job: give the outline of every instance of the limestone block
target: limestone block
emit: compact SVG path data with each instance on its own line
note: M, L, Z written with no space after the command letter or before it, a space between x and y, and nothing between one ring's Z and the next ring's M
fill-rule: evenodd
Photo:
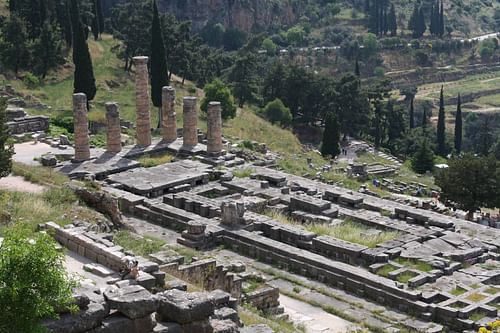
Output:
M110 288L105 291L104 295L112 309L115 309L126 316L131 319L135 319L144 317L156 311L158 307L158 301L156 297L139 285L131 285L120 288Z
M160 305L157 312L159 321L172 321L183 325L197 321L205 320L214 313L214 304L208 293L188 293L174 289L158 294L160 299Z
M108 313L107 309L102 304L96 303L90 303L87 308L80 311L76 315L68 314L62 314L59 319L45 321L43 324L51 333L82 333L97 327Z

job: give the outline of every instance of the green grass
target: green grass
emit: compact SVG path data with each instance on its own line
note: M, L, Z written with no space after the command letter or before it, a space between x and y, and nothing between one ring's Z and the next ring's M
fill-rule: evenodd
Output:
M125 249L133 251L136 255L145 256L155 253L160 251L165 242L161 240L151 237L143 237L132 233L128 231L119 231L113 235L113 240L116 244L121 246Z
M458 296L464 294L467 290L458 286L454 288L450 293L455 296Z
M244 281L242 291L247 294L255 291L263 287L264 285L263 281L256 279L251 278Z
M434 180L434 176L420 175L414 172L411 167L411 163L408 159L401 167L398 172L393 178L394 181L398 181L403 182L410 184L411 182L420 183L425 185L429 188L435 187Z
M490 263L480 264L479 266L484 269L487 270L495 270L500 269L500 265L499 265L496 263L488 262Z
M45 223L52 220L60 225L65 225L71 223L73 219L78 220L83 220L91 222L100 219L99 215L92 210L78 205L77 199L71 190L65 187L53 187L40 194L21 192L0 191L0 230L13 225L23 225L28 229L34 232L39 224Z
M396 231L383 231L375 235L370 235L366 234L369 228L360 223L348 220L346 220L340 224L333 226L318 224L314 224L307 228L309 231L317 233L319 235L325 235L344 240L349 242L358 244L373 248L377 245L386 241L392 240L400 236L400 233Z
M386 264L381 268L378 270L377 270L376 274L377 274L384 277L388 277L390 272L396 270L396 267L392 265L388 264Z
M289 224L301 227L320 236L323 235L366 246L373 249L377 245L386 241L392 240L400 236L400 233L396 231L382 231L375 235L370 235L366 234L371 228L368 227L360 223L352 221L348 219L337 225L321 224L312 223L310 224L302 224L285 215L275 211L271 210L263 213L267 216L275 220L284 224Z
M375 164L390 165L394 165L394 163L384 158L372 153L365 152L357 154L356 162L361 164L365 163L368 165Z
M193 257L200 257L203 255L199 251L179 245L167 245L168 248L176 252L180 255L184 257L184 261L186 265L192 262Z
M239 169L234 169L232 172L235 177L240 178L246 178L250 176L254 171L254 169L250 168L237 168Z
M412 272L405 272L397 276L396 280L401 283L406 283L414 277L416 276L416 274Z
M249 305L245 305L237 309L240 316L240 319L245 326L247 326L263 324L267 325L276 332L285 333L304 333L305 331L304 326L300 325L295 326L293 323L284 319L271 316L267 316L263 314L259 311L253 307Z
M494 295L500 292L500 288L496 287L490 287L486 289L485 288L484 292L489 294Z
M174 158L174 156L168 153L164 153L166 154L152 156L148 155L146 155L138 159L138 160L141 165L142 166L147 168L156 166L172 162Z
M469 317L469 319L475 322L480 320L486 317L486 314L484 312L478 311L474 311Z
M38 184L45 185L62 185L70 180L67 176L50 168L41 166L32 166L17 162L13 162L12 170L12 174L23 177L27 181Z
M466 297L466 299L471 301L474 302L479 302L487 297L488 296L478 293L473 293Z
M398 258L395 261L400 264L406 267L414 269L423 272L429 272L433 269L431 265L427 263L417 260Z

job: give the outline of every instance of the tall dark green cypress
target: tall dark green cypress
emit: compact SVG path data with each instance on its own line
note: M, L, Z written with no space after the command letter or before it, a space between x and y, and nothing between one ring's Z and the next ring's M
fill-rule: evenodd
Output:
M430 17L430 21L429 30L432 35L435 35L436 33L436 24L437 26L436 17L437 17L436 12L435 4L433 3L431 6Z
M354 74L359 78L361 76L360 71L359 63L358 58L356 58L355 65Z
M444 34L444 9L443 0L441 0L440 12L439 15L438 33L441 38Z
M441 88L440 97L439 108L437 128L437 154L441 156L446 156L445 133L445 115L444 102L443 85Z
M457 103L457 107L455 123L455 140L454 142L455 146L455 150L457 154L461 153L463 129L462 115L461 106L461 98L460 94L458 94Z
M323 135L323 140L321 150L322 156L328 156L335 157L340 154L340 147L339 143L340 139L340 125L337 117L334 113L330 112L326 115L325 125L325 129Z
M91 58L80 17L77 0L71 0L71 17L73 37L73 61L75 66L74 79L74 93L85 93L88 101L93 100L97 91Z
M388 29L390 32L391 36L396 36L397 32L397 22L394 4L391 4L391 7L388 16Z
M151 33L152 37L151 42L151 56L150 60L151 82L151 96L154 106L161 108L162 104L162 88L168 85L168 71L166 58L166 54L163 36L157 5L155 0L153 0L153 17ZM159 123L158 127L160 127L161 121L161 109L159 109Z
M93 34L95 40L97 41L99 37L100 28L99 27L98 17L96 0L93 0L92 3L92 7L93 15L91 25L92 34Z
M104 16L102 2L101 0L96 0L96 6L98 21L99 29L99 33L102 34L104 32L105 28Z
M414 97L412 97L410 101L409 118L409 125L410 129L413 129L415 127L414 120Z
M425 106L423 110L422 121L422 127L424 127L424 129L427 125L427 109L426 111Z
M422 37L426 30L427 29L425 21L425 17L424 12L422 7L419 8L418 18L417 31L418 37Z

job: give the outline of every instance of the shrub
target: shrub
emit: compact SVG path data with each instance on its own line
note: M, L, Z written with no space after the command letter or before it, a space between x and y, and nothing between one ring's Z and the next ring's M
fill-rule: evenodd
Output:
M56 317L57 309L71 309L72 289L76 284L68 276L64 268L64 254L56 249L55 242L49 235L40 233L32 236L28 236L28 231L16 228L6 232L4 241L0 249L0 306L0 332L44 332L40 324L40 320L47 317Z
M23 80L24 83L28 88L33 89L40 85L40 80L38 77L33 74L29 72L27 72Z
M269 120L273 123L279 123L284 126L290 125L292 120L292 115L290 109L286 107L280 99L275 99L267 104L264 109L264 113Z

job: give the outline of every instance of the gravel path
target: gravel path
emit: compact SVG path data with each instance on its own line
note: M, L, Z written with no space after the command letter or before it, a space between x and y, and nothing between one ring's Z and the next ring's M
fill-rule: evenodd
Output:
M21 192L27 192L36 194L41 193L45 191L46 187L26 181L23 177L11 175L0 179L0 190L16 191Z

